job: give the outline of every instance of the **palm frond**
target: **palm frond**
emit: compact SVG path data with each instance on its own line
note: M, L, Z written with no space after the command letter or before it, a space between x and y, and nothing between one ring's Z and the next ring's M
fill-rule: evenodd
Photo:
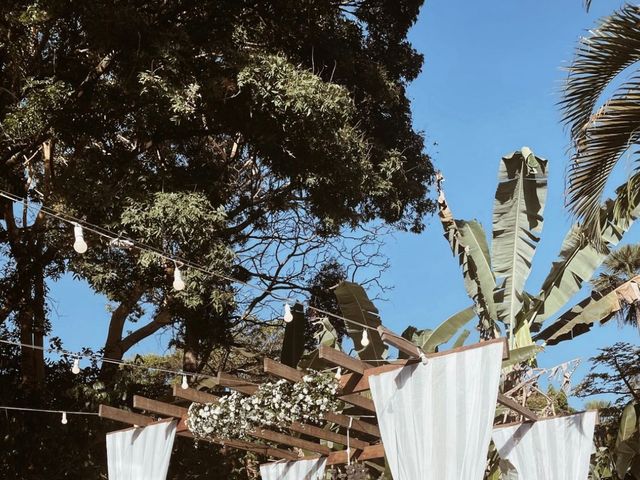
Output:
M623 154L640 139L640 75L636 75L616 92L612 98L591 118L577 139L575 155L568 175L568 206L578 217L582 218L585 231L589 237L597 243L601 243L600 203L607 183L616 164Z
M626 5L620 10L605 18L598 28L590 32L589 36L582 38L576 50L576 55L569 69L569 74L560 105L563 111L563 121L569 126L573 140L581 138L583 126L588 123L597 101L606 87L617 74L640 59L640 7L633 5Z

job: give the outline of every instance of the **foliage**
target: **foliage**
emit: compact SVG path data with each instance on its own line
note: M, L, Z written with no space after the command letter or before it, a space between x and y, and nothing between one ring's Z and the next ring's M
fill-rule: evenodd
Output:
M639 418L640 406L640 347L628 343L620 342L612 346L600 349L600 353L591 359L593 366L592 370L577 387L575 393L580 396L606 395L614 397L614 404L602 405L601 422L596 431L596 445L598 449L594 466L594 478L617 478L622 479L637 478L640 473L640 422Z
M216 437L226 439L241 439L248 438L248 433L255 428L272 427L285 428L293 422L319 423L327 412L333 411L337 406L336 395L339 385L332 374L308 372L299 383L292 384L283 379L273 382L261 383L255 394L244 398L238 391L221 398L216 404L205 404L193 403L189 408L187 423L189 430L198 438Z
M632 279L613 290L593 293L556 319L541 332L543 323L554 316L581 288L591 277L629 228L632 222L617 220L611 200L600 207L601 243L604 247L598 250L587 239L581 225L573 225L563 242L558 260L554 262L537 296L527 292L525 287L543 224L542 214L546 196L548 162L534 155L528 147L502 158L493 216L493 255L489 256L484 229L475 221L455 220L439 182L438 204L445 236L461 266L467 293L474 301L475 312L479 318L479 328L482 338L499 336L503 330L509 339L511 348L530 347L537 339L551 345L574 337L589 330L594 323L607 321L619 311L634 303L633 296L622 294L625 288L635 288L636 279Z
M570 130L574 155L568 178L568 204L573 213L584 221L585 230L594 243L601 245L600 204L605 188L615 166L624 153L631 150L638 141L638 126L640 119L637 99L639 90L638 75L634 73L630 79L614 89L613 93L600 106L596 104L605 90L612 87L617 76L627 67L636 66L640 58L640 32L639 28L640 8L636 5L626 4L619 10L601 20L600 26L581 39L569 69L569 74L561 103L564 121ZM617 190L616 218L628 220L636 216L634 212L638 204L637 183L639 174L635 173L626 185Z

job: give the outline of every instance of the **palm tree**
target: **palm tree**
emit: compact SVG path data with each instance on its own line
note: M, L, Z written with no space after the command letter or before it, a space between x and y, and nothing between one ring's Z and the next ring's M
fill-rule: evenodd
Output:
M597 108L598 99L622 71L640 62L640 6L626 5L613 14L603 19L598 27L580 40L575 57L569 68L569 74L561 102L563 120L569 129L574 153L568 175L568 207L583 222L585 230L596 244L600 243L600 207L605 187L616 164L625 153L637 146L640 140L640 71L636 69L633 75L608 98L601 107ZM629 219L640 198L640 170L636 170L625 186L618 189L615 210L619 219Z
M640 274L640 244L626 245L611 253L603 262L603 271L596 277L591 282L595 289L602 292L616 288ZM616 315L621 324L628 324L640 327L640 306L636 303L631 304L625 303L621 303L621 308Z

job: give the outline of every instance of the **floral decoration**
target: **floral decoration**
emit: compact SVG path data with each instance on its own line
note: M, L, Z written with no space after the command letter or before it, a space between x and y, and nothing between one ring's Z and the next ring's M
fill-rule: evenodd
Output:
M198 438L214 437L228 439L245 439L254 427L269 427L284 428L293 422L319 423L323 419L325 414L337 408L336 394L338 390L338 382L332 374L310 372L304 376L301 382L292 384L284 380L260 384L255 394L251 396L243 396L237 391L220 399L218 403L207 404L193 403L188 410L187 425L190 431Z

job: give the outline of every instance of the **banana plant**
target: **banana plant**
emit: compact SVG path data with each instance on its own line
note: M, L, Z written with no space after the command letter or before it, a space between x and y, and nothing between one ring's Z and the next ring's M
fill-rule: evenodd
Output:
M543 226L549 162L537 156L527 147L501 158L494 204L491 254L483 227L479 222L455 219L444 194L441 175L437 178L439 214L446 238L461 267L466 291L473 301L482 337L487 338L505 334L512 349L528 347L539 341L551 344L568 339L585 332L595 323L608 321L620 306L620 302L638 301L621 294L622 290L629 290L630 284L640 285L640 279L634 279L612 291L592 294L574 307L561 315L556 315L591 277L640 214L640 205L635 205L631 216L622 220L615 213L615 201L608 200L601 208L600 216L602 241L597 247L586 238L580 225L574 225L569 231L562 245L558 259L553 264L537 295L527 292L525 288ZM543 323L555 317L551 324L543 329Z

